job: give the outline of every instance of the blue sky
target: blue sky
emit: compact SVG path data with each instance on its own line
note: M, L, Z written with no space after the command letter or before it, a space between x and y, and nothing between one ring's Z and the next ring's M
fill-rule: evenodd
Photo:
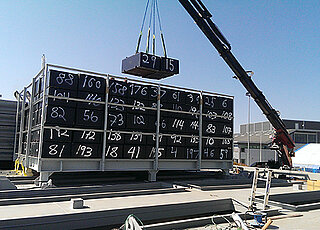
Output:
M74 67L117 75L121 75L121 60L134 53L146 1L142 0L56 0L36 1L0 0L0 94L6 99L13 99L13 92L17 89L22 89L41 68L41 55L45 54L49 63ZM280 110L282 118L313 120L320 120L320 13L320 1L304 0L270 1L202 0L213 15L213 19L232 46L232 51L244 68L255 72L253 79L275 109ZM162 81L163 83L227 94L235 96L235 129L238 130L239 124L246 123L248 102L243 86L236 80L232 78L233 74L209 42L182 7L177 0L159 0L160 13L169 56L180 59L180 75ZM265 118L255 104L251 103L252 121L263 121ZM159 42L157 53L162 55ZM141 45L145 48L145 39Z

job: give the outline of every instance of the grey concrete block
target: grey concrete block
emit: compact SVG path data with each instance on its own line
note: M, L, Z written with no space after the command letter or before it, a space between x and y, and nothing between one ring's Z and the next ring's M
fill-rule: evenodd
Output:
M73 198L75 199L71 199L71 204L73 209L80 209L84 207L84 202L82 198Z
M15 185L11 183L11 182L8 178L4 177L0 177L0 191L7 190L15 190L17 189Z

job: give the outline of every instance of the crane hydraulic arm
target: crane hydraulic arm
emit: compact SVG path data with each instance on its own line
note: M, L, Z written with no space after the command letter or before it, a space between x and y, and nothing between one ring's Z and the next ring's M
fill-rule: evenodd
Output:
M247 73L231 52L231 46L227 40L220 31L211 19L212 15L210 13L201 1L202 0L178 0L193 19L212 44L217 50L221 56L235 74L237 78L247 90L275 129L275 136L273 142L273 146L276 146L279 155L282 160L282 164L292 167L292 161L291 157L294 156L294 149L295 145L284 125L282 120L275 109L273 109L261 91L260 91Z

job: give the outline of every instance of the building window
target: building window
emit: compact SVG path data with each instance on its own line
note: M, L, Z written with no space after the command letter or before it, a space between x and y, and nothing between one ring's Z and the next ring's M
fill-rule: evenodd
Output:
M295 142L298 143L307 143L307 134L302 134L296 133L295 136Z
M314 134L308 134L308 143L316 143L316 135Z

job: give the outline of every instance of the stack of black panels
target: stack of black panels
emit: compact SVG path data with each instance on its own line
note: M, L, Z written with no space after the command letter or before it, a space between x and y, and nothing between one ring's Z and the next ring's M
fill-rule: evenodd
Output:
M103 140L106 139L105 159L147 159L154 158L156 153L157 107L158 90L160 89L159 150L159 159L195 159L199 158L200 124L200 108L201 96L203 102L202 111L202 159L232 160L233 114L233 101L232 97L216 96L209 94L201 94L195 91L179 90L172 87L165 87L128 80L123 80L112 78L101 77L50 70L47 92L49 95L62 98L48 98L45 103L45 121L44 125L42 158L102 158L103 146ZM42 112L42 103L38 103L34 109L33 125L39 125ZM40 140L40 132L35 130L32 134L32 143ZM40 99L43 92L40 82L36 93ZM37 156L39 148L33 148L31 155ZM105 107L106 95L108 95L107 112ZM105 121L107 129L106 136L104 136L104 125ZM78 99L89 100L85 102ZM107 80L109 85L107 89Z

